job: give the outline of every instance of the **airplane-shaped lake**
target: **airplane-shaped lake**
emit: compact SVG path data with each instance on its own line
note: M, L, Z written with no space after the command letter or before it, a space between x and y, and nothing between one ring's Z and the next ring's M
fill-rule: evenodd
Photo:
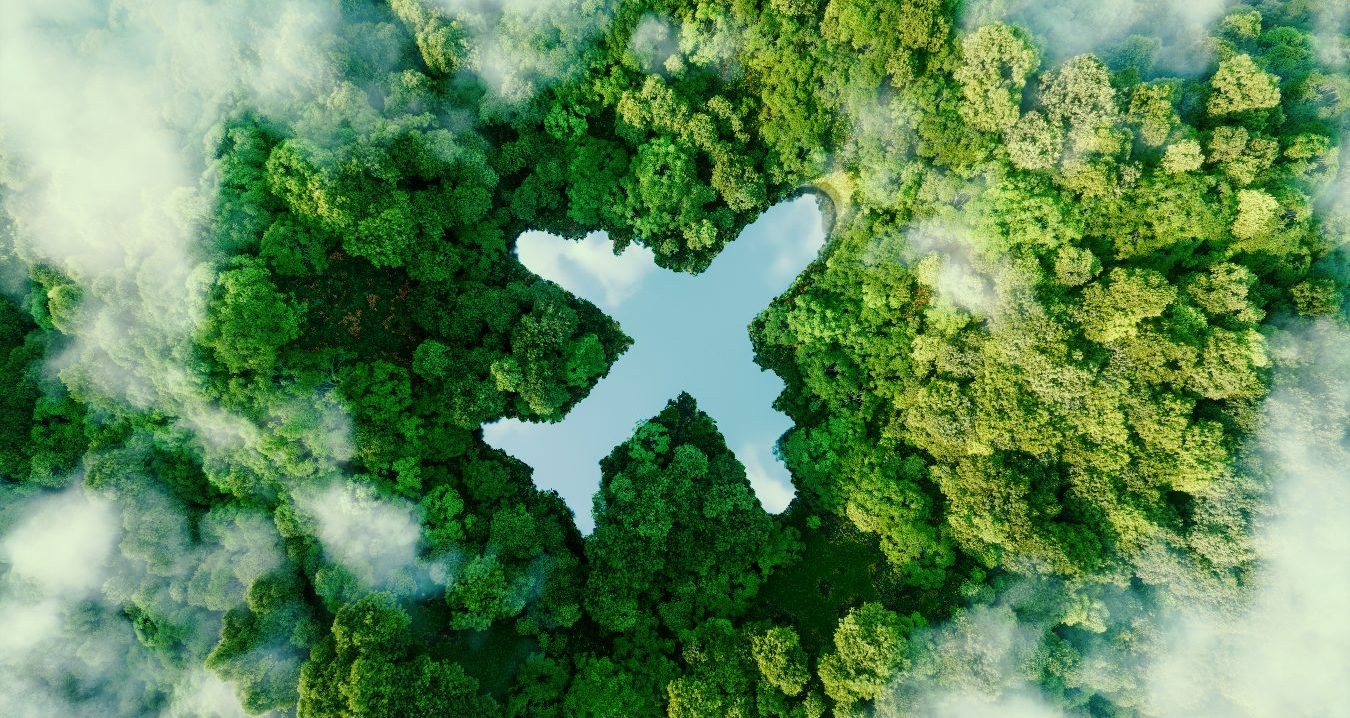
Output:
M693 275L658 268L648 249L632 244L619 256L603 232L575 242L542 232L526 232L517 241L517 257L531 271L594 303L618 322L634 343L592 390L561 422L549 424L507 419L483 427L486 441L532 466L537 487L556 490L575 513L578 527L586 534L593 530L592 499L600 484L599 461L632 434L635 426L657 414L682 391L688 392L716 422L728 444L746 468L752 486L767 511L778 512L787 507L793 492L787 471L772 451L776 440L792 425L788 418L771 407L784 382L755 364L747 326L818 254L824 242L822 216L814 197L806 196L770 208L723 250L703 274Z

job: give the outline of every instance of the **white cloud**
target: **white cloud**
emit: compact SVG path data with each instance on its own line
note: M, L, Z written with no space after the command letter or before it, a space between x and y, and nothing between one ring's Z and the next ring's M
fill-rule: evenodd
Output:
M61 324L72 341L49 365L70 387L167 414L196 433L209 450L256 444L261 432L246 420L220 410L204 397L200 377L192 369L192 339L204 315L207 292L214 277L206 231L218 179L209 168L207 139L222 118L242 107L280 113L334 84L328 32L338 21L336 4L322 0L282 4L262 1L65 0L8 3L0 37L0 149L10 166L3 206L15 221L15 254L25 265L55 268L80 286L83 298L77 315Z
M191 672L176 688L169 705L161 715L161 718L246 718L249 714L244 711L230 685L208 671L198 669Z
M1126 609L1115 620L1140 621L1126 627L1133 648L1126 653L1118 646L1085 655L1073 674L1087 688L1134 706L1148 718L1319 718L1350 714L1350 578L1350 431L1350 330L1326 319L1295 333L1274 332L1272 351L1282 360L1273 391L1264 404L1262 427L1250 443L1271 482L1270 500L1256 521L1257 564L1245 590L1237 596L1198 596L1185 586L1161 586L1162 606L1141 617ZM998 716L1049 718L1065 714L1038 695L1034 681L1041 627L1021 621L1007 606L977 607L948 624L914 634L916 665L900 677L881 702L882 714L932 718ZM1064 586L1027 584L1004 597L1014 602L1028 593L1053 602Z
M1310 8L1314 21L1314 31L1317 38L1317 49L1320 60L1329 67L1344 70L1350 57L1350 5L1332 0L1327 2L1316 3Z
M69 349L50 363L64 381L93 397L160 412L200 439L209 457L259 441L262 429L206 400L192 366L192 338L204 314L206 291L214 277L206 226L216 191L207 142L221 119L243 107L278 113L323 91L333 80L327 37L337 18L337 3L326 0L275 3L264 0L21 0L4 4L0 33L0 151L6 163L4 209L14 219L16 259L60 271L83 290L80 312L60 327L70 335ZM156 693L170 694L181 672L138 642L123 609L133 601L185 630L186 654L198 661L219 637L219 612L238 604L248 583L283 560L270 515L246 516L228 525L202 522L214 545L195 545L171 501L148 490L144 495L120 495L115 510L76 491L51 499L33 499L28 517L3 539L3 552L12 569L0 581L0 622L13 629L0 644L0 714L11 716L122 715ZM268 463L256 450L240 460Z
M517 257L529 270L596 304L606 310L615 310L636 292L644 278L656 268L652 251L640 245L629 245L621 254L615 255L612 242L604 232L593 233L578 241L568 240L544 232L530 231L522 234L517 242Z
M1264 408L1264 424L1255 443L1272 479L1272 500L1257 524L1259 563L1244 610L1238 614L1191 604L1180 608L1169 627L1169 641L1149 670L1149 714L1162 717L1249 718L1350 715L1350 597L1350 447L1350 332L1326 320L1296 335L1277 334L1272 348L1286 363Z
M308 487L297 490L294 494L296 508L315 522L315 533L328 557L354 574L366 588L389 590L398 593L420 593L435 585L444 585L446 578L444 567L423 562L417 555L421 529L420 515L416 507L405 501L380 497L373 487L337 479L323 488Z
M771 513L781 513L791 503L794 493L790 484L786 484L787 475L781 464L772 455L768 455L767 447L755 444L745 444L735 451L737 457L744 465L749 482L764 509ZM771 472L769 467L776 467L777 471Z
M1156 37L1160 42L1156 59L1157 69L1164 72L1197 72L1202 70L1212 53L1206 41L1213 27L1231 3L1227 0L1112 0L1108 2L1093 0L1059 0L1053 4L1032 0L982 0L967 6L965 23L969 28L1000 20L1025 25L1046 44L1049 58L1060 59L1083 53L1105 53L1135 34Z
M75 488L56 495L41 498L33 502L30 514L0 541L0 556L10 565L11 577L32 583L43 595L79 597L97 589L106 573L106 565L120 530L119 517L108 501L85 494L83 490Z
M1023 669L1037 649L1040 634L1034 627L1022 624L1007 605L976 607L958 616L949 623L915 632L909 640L919 649L913 652L915 664L878 699L878 714L887 718L913 716L920 718L1057 718L1060 713L1046 703Z
M98 687L106 677L122 670L114 656L131 648L129 626L108 631L98 589L110 572L120 531L119 516L111 504L76 487L59 494L38 495L21 504L25 515L0 543L0 555L10 568L0 575L0 715L24 717L78 716L77 707L60 694L59 682L68 681L68 687L92 694L89 701L96 705L116 697L117 690L105 691Z
M23 656L59 631L61 620L61 612L59 604L46 600L30 600L12 600L0 601L0 667L10 663L14 657Z
M926 718L1060 718L1063 714L1058 710L1046 704L1040 696L1030 693L1004 695L994 698L972 693L958 693L934 698L923 713L918 714Z
M981 256L975 239L970 230L947 220L926 220L916 224L907 233L902 255L907 263L915 264L919 278L937 292L939 296L959 307L974 314L991 315L997 307L996 277L984 267L988 262Z
M580 66L576 59L586 44L591 41L609 19L611 3L607 0L428 0L447 15L455 19L472 40L472 49L467 65L484 80L497 98L509 103L519 102L532 96L539 85L546 85L566 78Z
M670 20L648 13L643 16L630 39L630 48L643 64L648 73L658 73L663 71L669 58L678 53L677 29Z

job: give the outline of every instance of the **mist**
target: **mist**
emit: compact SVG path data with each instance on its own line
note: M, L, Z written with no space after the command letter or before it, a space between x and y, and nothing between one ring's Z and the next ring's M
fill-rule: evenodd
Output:
M73 316L53 318L70 340L65 351L51 360L51 370L73 389L126 402L139 409L157 408L202 432L248 438L249 428L208 403L190 366L192 338L201 321L214 269L205 229L215 195L215 177L208 163L210 129L241 106L279 112L332 83L325 39L336 22L336 7L324 2L278 5L250 0L228 3L133 2L112 4L90 0L69 0L58 3L24 3L10 8L0 41L0 93L12 99L0 105L1 152L14 166L4 204L16 223L14 254L26 265L53 268L75 283L82 298Z
M648 13L642 18L630 39L630 48L641 62L648 73L657 74L664 72L668 63L677 55L679 48L677 40L678 30L671 21Z
M316 522L314 534L319 540L327 557L350 571L366 590L383 590L402 596L421 595L446 583L446 566L426 563L418 558L418 544L421 534L421 517L415 506L402 501L382 499L372 487L339 479L325 487L304 487L296 492L294 500L299 512Z
M538 90L567 78L579 64L577 60L589 42L593 41L612 13L610 0L426 0L426 4L436 8L457 21L470 38L472 49L466 66L486 83L498 100L508 105L521 102L535 95Z
M1350 509L1350 335L1344 327L1325 320L1305 329L1275 336L1272 349L1288 368L1279 376L1264 409L1264 427L1256 443L1260 462L1272 472L1272 500L1257 523L1259 565L1244 614L1237 616L1195 606L1179 610L1169 629L1170 641L1149 671L1149 710L1157 716L1329 716L1328 710L1350 706L1350 687L1343 678L1350 673L1350 613L1350 528L1345 521Z
M218 612L242 602L247 584L283 559L271 520L255 514L231 515L228 508L206 518L206 531L219 539L215 545L196 547L182 541L182 511L157 512L144 495L110 498L76 486L60 493L43 495L28 501L0 544L0 713L7 716L52 718L152 714L150 707L161 703L161 715L234 717L245 715L230 686L196 667L220 635ZM170 620L185 632L178 656L189 660L180 662L144 645L127 612L132 605L149 607L156 620Z
M939 296L954 305L973 314L988 315L994 312L997 306L995 287L996 280L992 273L981 267L988 262L981 254L972 231L956 223L939 220L930 220L919 223L908 232L901 255L905 262L914 266L921 280L935 290Z
M259 463L264 435L289 419L283 415L263 426L218 407L208 398L192 361L193 343L216 271L208 224L217 193L211 158L213 127L243 108L283 114L333 83L327 42L338 19L335 3L199 2L65 0L6 4L0 37L0 154L5 160L3 206L13 222L13 246L2 248L15 275L40 266L76 286L80 302L51 320L66 337L64 350L49 359L46 371L91 405L122 403L163 416L219 462L246 446ZM0 584L7 638L0 647L2 713L15 716L164 715L243 715L230 685L196 668L220 637L221 614L243 602L248 585L285 561L271 516L224 505L204 517L195 540L181 505L155 490L156 481L131 473L113 499L80 487L84 476L72 475L66 493L17 499L8 508L21 518L3 538L5 572ZM148 648L137 631L172 624L178 646L165 653ZM92 460L133 461L141 449L129 444ZM294 666L301 655L282 656Z
M1044 46L1043 55L1047 65L1084 53L1095 53L1108 60L1133 35L1158 38L1151 49L1153 73L1191 75L1202 71L1210 61L1212 52L1207 43L1214 25L1232 3L1227 0L1113 0L1107 3L1088 0L1065 0L1052 5L1031 0L981 0L968 5L964 19L965 27L972 28L998 21L1021 25L1029 29Z
M1091 632L1125 631L1133 635L1131 652L1102 640L1091 641L1075 674L1080 685L1156 718L1316 718L1350 706L1350 653L1350 613L1350 528L1344 520L1350 509L1350 330L1336 320L1324 319L1302 327L1273 331L1270 347L1279 364L1272 392L1263 404L1261 428L1250 442L1249 465L1234 470L1263 472L1269 495L1254 521L1254 569L1244 587L1234 593L1194 591L1185 578L1158 586L1158 604L1145 610L1129 594L1107 587L1101 600L1084 601L1082 588L1027 580L992 605L973 607L948 624L920 631L911 638L913 667L898 677L878 703L880 715L1045 717L1079 715L1040 693L1037 665L1045 659L1043 639L1054 622L1029 618L1059 604L1058 622L1085 624Z

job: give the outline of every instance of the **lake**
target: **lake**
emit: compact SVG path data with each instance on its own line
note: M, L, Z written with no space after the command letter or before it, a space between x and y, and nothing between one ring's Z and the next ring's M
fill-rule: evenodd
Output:
M787 470L772 452L776 441L792 424L771 405L784 387L782 380L755 365L747 326L818 254L825 240L822 214L814 197L804 196L769 208L717 257L705 273L692 275L659 268L646 248L633 245L617 256L605 233L596 233L576 242L538 231L521 234L516 255L531 271L598 305L635 341L591 391L561 422L550 424L507 419L483 427L486 441L532 466L537 487L556 490L575 513L578 527L586 534L593 530L592 499L599 486L599 461L630 436L637 425L654 416L682 391L688 392L716 422L728 444L746 468L752 486L767 511L780 512L790 502L793 492Z

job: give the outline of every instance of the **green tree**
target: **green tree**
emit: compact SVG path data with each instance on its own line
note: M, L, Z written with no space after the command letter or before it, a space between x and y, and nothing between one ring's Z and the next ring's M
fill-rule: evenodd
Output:
M215 358L232 371L269 372L276 363L279 348L299 337L301 315L276 287L266 269L257 261L237 260L231 268L224 271L216 278L212 297L214 306L203 327L201 342L214 351Z
M1249 54L1238 54L1221 62L1211 81L1213 92L1207 103L1208 114L1216 117L1272 108L1280 103L1281 97L1278 78L1258 67Z
M299 715L308 718L337 718L414 716L430 718L434 716L490 716L499 713L495 701L479 694L477 682L466 675L457 663L414 654L408 614L387 594L376 592L341 608L334 619L331 636L317 643L300 674Z
M1120 114L1115 89L1111 86L1109 69L1093 55L1079 55L1043 75L1040 88L1040 98L1050 121L1067 129L1071 144L1080 151L1091 150L1110 152L1111 148L1100 140L1100 132L1115 122Z
M982 26L962 40L962 65L954 72L954 78L961 86L964 103L961 109L962 117L978 128L986 131L999 132L1007 129L1017 122L1022 98L1021 93L1029 76L1039 65L1037 54L1020 30L1003 24Z
M752 636L751 641L752 654L761 676L776 689L789 696L794 696L801 693L811 677L807 669L807 657L800 645L797 633L790 627L775 626L760 634Z
M876 603L865 603L847 614L840 622L834 636L834 650L821 659L819 673L826 692L842 710L847 711L856 703L873 699L908 664L906 635L909 630L905 620Z
M1108 344L1138 333L1140 321L1160 316L1176 295L1176 291L1161 274L1145 270L1131 270L1118 268L1112 270L1102 282L1089 287L1084 291L1082 308L1084 333L1087 338L1100 343Z
M596 529L586 540L586 554L591 566L586 589L586 608L600 625L610 631L644 633L661 627L678 635L692 630L709 617L733 618L746 610L771 568L786 561L790 538L775 526L756 499L741 464L724 443L710 417L698 411L693 398L682 394L601 462L602 480L595 502Z

